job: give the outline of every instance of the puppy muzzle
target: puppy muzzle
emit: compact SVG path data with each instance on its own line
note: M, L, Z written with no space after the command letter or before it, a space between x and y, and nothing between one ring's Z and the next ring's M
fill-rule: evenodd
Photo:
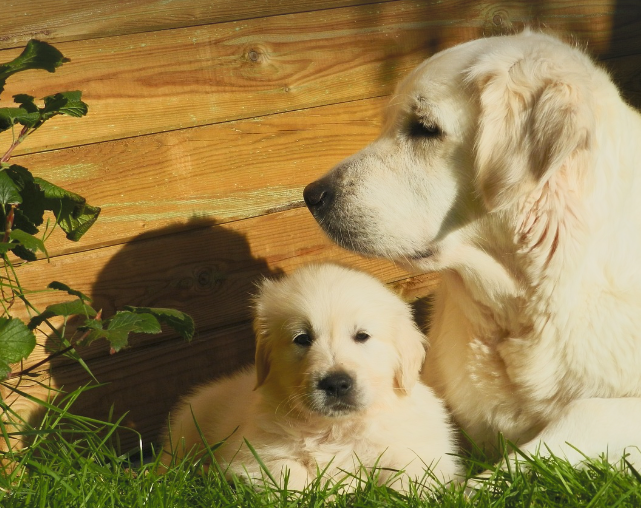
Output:
M360 406L357 395L356 382L354 378L346 372L342 371L336 371L328 374L322 377L317 381L314 393L315 409L321 413L330 416L337 416L346 414L358 410Z

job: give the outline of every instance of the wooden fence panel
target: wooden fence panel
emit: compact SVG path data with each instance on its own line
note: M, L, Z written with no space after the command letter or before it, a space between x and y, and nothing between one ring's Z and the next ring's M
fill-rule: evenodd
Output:
M302 205L302 191L305 185L323 174L338 161L363 147L378 136L381 112L388 98L380 98L322 107L253 119L182 130L17 157L15 161L42 177L86 197L88 202L103 207L100 219L78 244L65 240L63 234L54 235L49 244L49 255L53 256L127 242L140 235L165 234L172 229L191 229L204 220L221 224Z
M298 0L249 0L245 1L227 0L77 0L65 2L58 0L9 0L8 4L3 5L3 15L0 19L0 49L24 45L30 38L37 38L52 43L93 38L99 38L203 25L293 13L372 3L381 3L370 0L316 0L309 2Z

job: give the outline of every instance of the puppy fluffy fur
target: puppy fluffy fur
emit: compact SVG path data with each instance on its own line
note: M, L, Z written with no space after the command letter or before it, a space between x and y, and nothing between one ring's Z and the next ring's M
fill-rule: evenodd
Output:
M306 266L280 281L264 280L255 304L256 366L251 369L201 387L183 401L172 416L165 450L173 450L179 457L192 450L202 453L202 441L194 419L210 446L225 439L224 444L215 450L216 460L229 472L259 483L264 479L261 469L243 440L248 441L275 478L282 481L285 469L289 470L289 488L301 489L322 470L327 478L341 478L349 472L357 475L373 467L388 468L379 472L380 481L387 481L394 473L389 470L404 470L406 474L393 481L394 488L407 489L409 478L422 480L427 466L431 467L435 478L441 481L451 480L458 470L454 442L444 405L418 378L424 354L424 337L415 326L408 306L381 283L366 274L332 264Z
M626 452L638 466L641 441L641 271L641 116L623 101L608 75L580 50L544 34L525 31L521 34L472 41L438 53L422 64L400 84L385 113L386 119L380 138L304 189L305 201L319 223L334 241L357 252L394 259L418 271L440 270L442 278L434 313L423 377L444 398L460 424L478 444L495 443L499 431L527 452L535 452L543 442L555 453L578 463L583 457L572 445L592 458L606 452L613 461Z

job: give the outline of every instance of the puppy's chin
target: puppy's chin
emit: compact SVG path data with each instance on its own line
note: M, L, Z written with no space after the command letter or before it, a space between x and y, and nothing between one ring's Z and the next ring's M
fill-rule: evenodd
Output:
M308 408L311 412L325 417L336 418L350 416L362 410L365 406L353 396L339 398L329 397L319 390L315 390L308 399L309 403Z

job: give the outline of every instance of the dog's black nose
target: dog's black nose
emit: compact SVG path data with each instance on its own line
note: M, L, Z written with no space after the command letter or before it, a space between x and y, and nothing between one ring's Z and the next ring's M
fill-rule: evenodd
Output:
M312 213L318 212L328 207L333 200L334 194L331 187L326 179L322 178L307 185L303 191L303 195L306 205Z
M322 390L329 396L337 398L346 396L351 390L354 384L351 376L343 372L336 373L330 374L318 381L318 389Z

